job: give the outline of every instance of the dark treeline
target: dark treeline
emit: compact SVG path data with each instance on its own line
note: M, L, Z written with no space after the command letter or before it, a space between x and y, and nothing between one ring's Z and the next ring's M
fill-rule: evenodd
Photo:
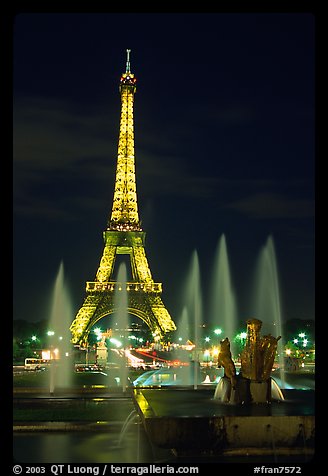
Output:
M13 321L13 339L18 342L31 341L32 336L36 336L40 344L43 344L47 337L48 325L49 325L47 320L43 320L36 322L32 322L21 319ZM291 340L296 337L300 332L304 332L312 342L315 340L315 321L311 319L306 320L294 318L286 321L283 329L285 341ZM245 327L245 322L240 322L240 331Z

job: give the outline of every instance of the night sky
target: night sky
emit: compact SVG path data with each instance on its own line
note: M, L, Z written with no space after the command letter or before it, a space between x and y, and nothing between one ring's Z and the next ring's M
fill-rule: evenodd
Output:
M315 17L306 13L158 13L73 13L17 14L13 27L13 284L14 319L41 320L49 317L53 288L60 262L64 263L65 277L71 298L74 317L85 298L85 282L94 280L103 250L103 232L112 209L120 114L119 78L125 70L126 48L131 49L131 70L138 80L134 103L136 172L139 213L146 236L146 252L154 280L163 283L163 300L175 321L181 315L183 290L194 249L198 254L205 302L217 246L222 233L226 239L231 276L238 304L239 317L246 320L253 314L252 295L259 253L270 235L274 238L283 318L314 319L314 169Z

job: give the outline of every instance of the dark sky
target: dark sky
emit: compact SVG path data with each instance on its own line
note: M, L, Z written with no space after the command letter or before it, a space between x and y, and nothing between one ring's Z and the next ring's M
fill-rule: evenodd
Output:
M126 49L131 48L131 69L138 79L134 107L135 125L135 153L139 212L146 234L146 252L154 280L163 283L163 300L175 321L181 312L183 289L193 251L198 252L204 301L207 297L216 249L221 235L225 234L231 275L241 320L252 316L252 297L259 254L269 236L273 236L279 277L283 318L314 319L314 169L315 17L306 13L159 13L73 13L17 14L13 29L13 255L14 319L38 320L48 318L52 292L60 262L64 262L65 276L75 315L85 298L85 282L94 280L103 249L102 234L112 207L120 114L119 78L125 69Z

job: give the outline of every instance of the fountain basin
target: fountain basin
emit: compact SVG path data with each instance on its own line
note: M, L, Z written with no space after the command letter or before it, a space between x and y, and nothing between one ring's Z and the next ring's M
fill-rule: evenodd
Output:
M314 453L315 422L314 417L314 391L286 391L285 400L267 403L238 405L227 405L213 398L213 389L201 388L195 390L184 387L179 388L144 389L134 389L133 399L149 439L155 447L171 449L176 456L187 457L227 455L287 455L312 457Z

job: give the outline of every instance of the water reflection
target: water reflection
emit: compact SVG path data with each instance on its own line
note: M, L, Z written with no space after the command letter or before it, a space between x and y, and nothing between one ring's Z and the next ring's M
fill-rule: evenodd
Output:
M153 457L152 450L142 428L140 426L139 422L134 421L124 435L123 440L119 443L120 433L123 425L111 425L109 431L71 433L54 432L44 433L38 432L19 434L15 434L14 439L14 457L15 461L24 463L122 463L153 462Z

